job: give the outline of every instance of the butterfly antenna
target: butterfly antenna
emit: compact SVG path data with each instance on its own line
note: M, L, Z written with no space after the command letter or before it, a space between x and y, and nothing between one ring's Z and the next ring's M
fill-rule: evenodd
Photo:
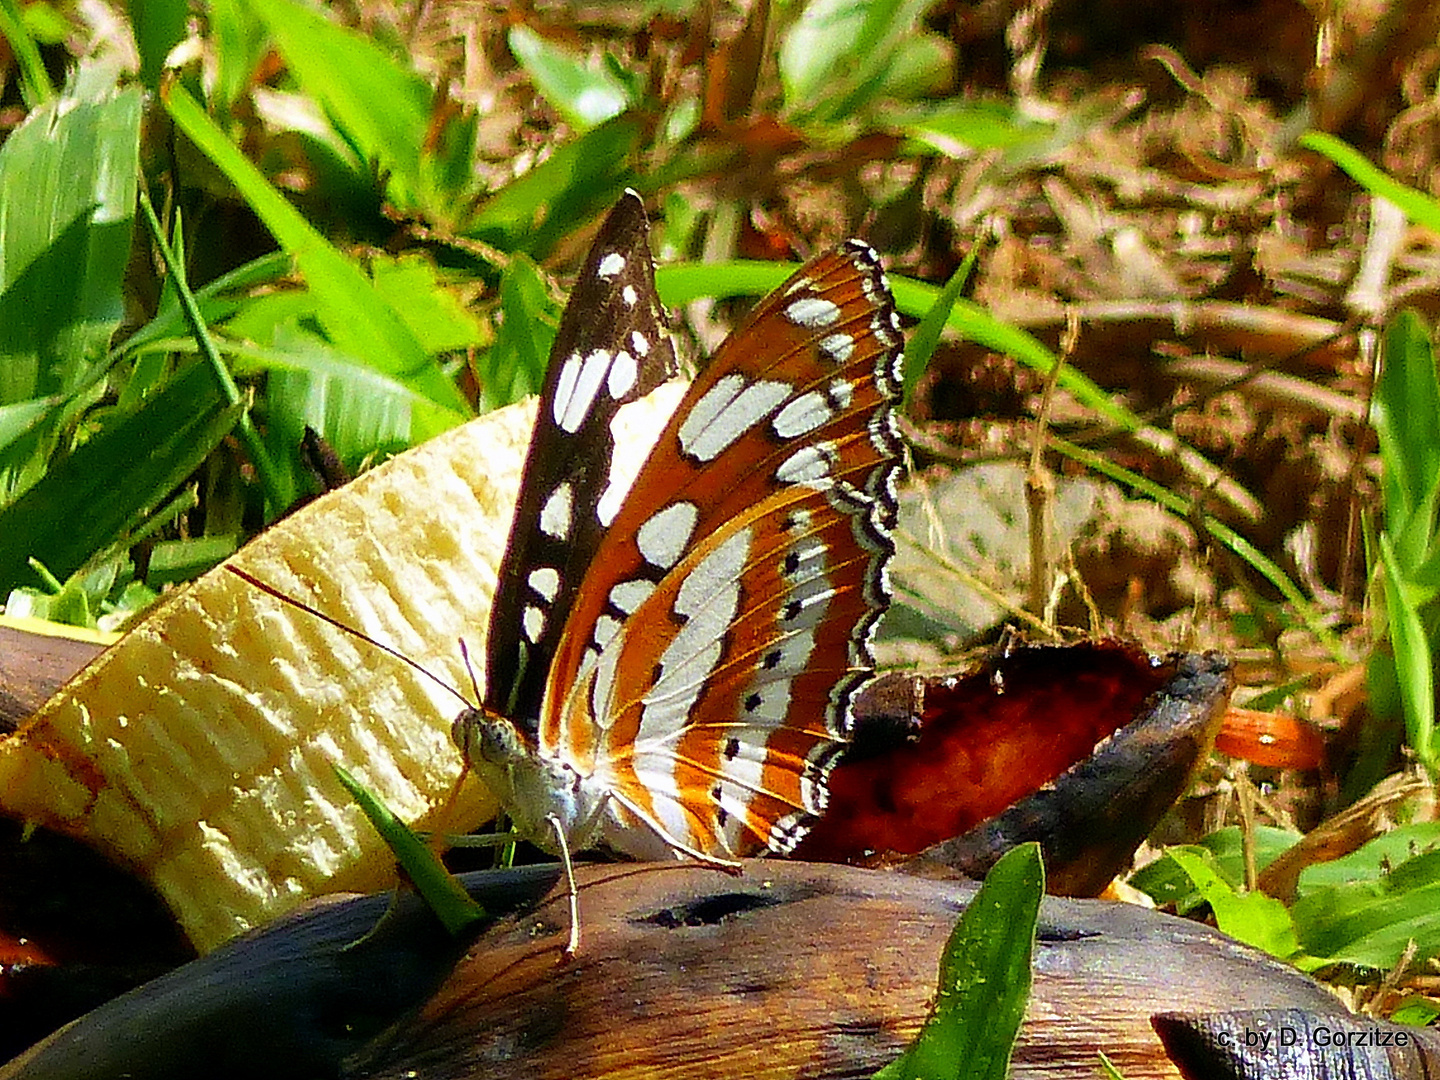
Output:
M325 613L234 566L227 565L225 569L265 593L284 603L307 613L358 639L404 663L454 696L468 708L475 707L459 690L412 658L332 616Z
M476 702L481 702L483 698L478 685L478 679L472 663L466 642L462 636L458 643L463 662L470 679Z

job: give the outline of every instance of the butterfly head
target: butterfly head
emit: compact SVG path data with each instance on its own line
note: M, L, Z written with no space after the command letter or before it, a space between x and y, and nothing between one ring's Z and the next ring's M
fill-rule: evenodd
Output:
M553 814L565 834L569 849L578 851L595 846L607 797L604 787L566 761L540 752L535 739L504 715L482 705L464 710L453 723L452 738L479 779L491 789L510 815L515 833L544 850L558 854L548 816Z
M492 771L486 766L502 768L533 753L532 741L510 719L484 706L466 708L454 721L452 727L452 739L466 760L483 772Z

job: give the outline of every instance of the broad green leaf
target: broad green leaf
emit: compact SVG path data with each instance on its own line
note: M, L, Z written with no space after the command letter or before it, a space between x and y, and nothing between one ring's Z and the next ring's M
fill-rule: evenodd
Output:
M1329 963L1346 963L1381 969L1392 968L1413 939L1420 962L1440 954L1440 850L1431 850L1401 862L1378 879L1362 880L1316 889L1297 900L1292 909L1302 945L1316 959L1306 965L1312 968Z
M1394 203L1413 221L1435 231L1440 231L1440 200L1402 184L1372 164L1361 154L1338 137L1325 133L1311 131L1300 137L1299 144L1320 153L1330 159L1365 189Z
M372 261L371 270L375 287L393 308L401 314L423 348L431 355L483 345L488 339L488 330L440 280L434 264L423 256L413 255L398 259L377 258Z
M1026 1009L1032 980L1031 965L1039 907L1044 894L1044 872L1037 843L1015 847L996 863L954 929L942 955L938 987L932 1013L916 1040L897 1061L875 1074L875 1080L1002 1080L1007 1074L1014 1041Z
M178 540L169 540L156 543L151 551L147 570L146 583L156 590L167 584L189 581L222 562L238 549L240 538L234 534L194 537Z
M403 209L424 208L426 187L421 160L431 116L432 89L424 80L368 38L337 24L317 9L288 0L251 0L251 9L265 21L288 66L307 95L319 103L366 163L376 165L388 179L389 198Z
M1390 643L1394 658L1399 691L1409 744L1418 757L1433 774L1437 767L1432 741L1435 723L1434 661L1430 642L1407 589L1406 581L1387 534L1382 532L1379 538Z
M955 68L955 49L950 39L937 33L919 32L911 36L902 38L897 42L885 75L884 84L877 89L884 96L901 100L913 100L943 95L949 87Z
M1214 912L1217 924L1222 931L1230 936L1263 950L1280 959L1291 957L1299 950L1299 944L1289 910L1280 901L1259 892L1239 894L1203 859L1192 852L1175 847L1168 853L1190 878Z
M525 25L516 25L509 32L508 39L511 51L548 102L577 131L586 131L623 113L631 104L627 88L612 73L549 41Z
M1422 1027L1432 1025L1440 1016L1440 1005L1417 995L1406 999L1404 1003L1389 1015L1390 1022Z
M413 410L411 441L420 441L468 419L469 409L452 382L426 352L401 315L385 299L359 268L325 240L265 179L247 158L227 139L182 88L173 87L166 103L179 128L230 178L275 237L294 258L317 301L316 315L337 348L404 382L427 401Z
M1159 904L1173 904L1182 914L1206 902L1189 876L1169 854L1176 848L1166 848L1166 854L1136 871L1129 879L1129 883L1147 893ZM1243 884L1245 877L1242 831L1239 826L1229 826L1210 833L1196 845L1182 845L1178 848L1202 859L1228 885L1237 888ZM1262 872L1277 858L1302 838L1300 833L1267 826L1259 826L1254 831L1256 869Z
M390 848L406 875L450 934L456 937L487 917L485 909L467 894L456 878L446 871L435 852L419 839L411 829L350 773L337 765L334 772Z
M111 91L92 101L67 95L33 111L0 148L0 405L73 391L83 384L124 315L123 278L130 252L139 162L140 90Z
M1395 867L1420 854L1440 849L1440 822L1429 821L1400 826L1382 834L1348 855L1341 858L1308 866L1299 874L1297 896L1302 897L1321 889L1352 884L1363 881L1378 881Z
M85 443L51 468L47 474L0 514L0 592L34 580L27 560L37 557L60 578L74 573L95 552L121 541L129 528L147 516L217 446L239 419L241 407L226 407L212 374L203 364L193 365L174 379L168 387L134 412L113 417Z
M352 471L373 451L395 452L408 446L412 408L421 403L406 389L385 377L345 363L346 357L299 328L278 334L270 359L285 357L292 362L288 371L273 366L266 397L273 453L293 459L307 426L318 432Z
M955 99L903 123L902 127L909 134L928 143L936 149L950 156L968 156L983 150L1015 147L1051 135L1055 129L1053 124L1037 122L1019 114L1012 103L970 101Z

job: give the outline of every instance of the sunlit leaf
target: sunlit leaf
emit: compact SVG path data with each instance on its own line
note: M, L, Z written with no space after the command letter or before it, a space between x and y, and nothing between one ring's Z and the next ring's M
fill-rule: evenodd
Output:
M446 871L433 850L426 846L402 820L345 769L335 766L335 773L390 848L409 879L448 932L457 936L487 917L485 909L467 894L457 880Z
M1431 229L1440 231L1440 200L1402 184L1372 164L1359 152L1337 137L1327 133L1311 131L1300 137L1300 145L1325 155L1367 190L1396 204L1410 219Z
M1202 858L1182 848L1174 848L1168 853L1190 878L1213 911L1219 928L1228 935L1283 959L1293 956L1300 948L1289 910L1280 901L1259 892L1238 893Z
M172 86L166 102L178 126L226 173L282 246L293 255L317 301L316 314L336 347L399 379L426 400L413 409L411 438L419 441L468 418L469 409L452 382L426 352L401 315L385 299L354 263L337 250L267 182L252 163L227 139L182 88Z
M368 38L337 24L316 8L286 0L251 0L250 8L264 20L297 81L353 143L364 161L375 164L388 178L389 198L402 207L422 206L425 187L420 160L430 120L433 91L424 79Z
M139 160L140 90L110 91L95 100L78 100L68 94L32 112L0 148L0 405L73 391L83 382L124 316L123 277L130 253Z
M1031 962L1040 903L1044 894L1044 872L1037 843L1015 847L996 863L954 929L942 955L938 988L932 1013L917 1039L898 1060L875 1074L875 1080L1002 1080L1007 1074L1014 1041L1026 1009L1032 979Z
M27 560L37 557L59 577L66 577L83 565L93 553L121 540L127 529L147 516L220 442L240 418L241 408L225 405L211 373L203 364L194 364L135 412L115 418L73 453L52 467L46 475L0 513L0 592L34 580Z
M780 73L787 109L823 119L845 118L884 90L898 49L917 36L920 20L931 0L811 0L789 28L779 50Z
M1379 538L1389 634L1409 744L1421 761L1434 772L1436 765L1432 743L1435 721L1434 660L1430 643L1419 615L1408 592L1406 580L1387 533L1382 533Z
M548 102L577 130L586 131L623 113L631 104L627 89L614 75L603 67L587 63L585 59L551 42L524 25L517 25L509 31L508 41L512 52Z
M561 238L573 232L580 223L596 218L608 210L634 180L629 164L645 130L635 118L624 114L555 149L548 158L490 197L465 227L465 234L496 244L510 251L523 251L535 258L543 258Z

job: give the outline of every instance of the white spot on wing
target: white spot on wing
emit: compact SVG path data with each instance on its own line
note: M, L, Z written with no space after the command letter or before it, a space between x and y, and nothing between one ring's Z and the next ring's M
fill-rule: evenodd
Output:
M628 284L622 288L622 298L624 303L627 308L633 308L638 300L638 294L634 287Z
M555 567L542 566L532 570L527 579L530 588L547 601L553 601L557 595L560 582L559 573Z
M622 350L616 353L607 375L607 392L613 400L620 400L634 387L638 371L636 362L630 353Z
M842 365L848 361L854 349L854 340L849 334L837 333L823 338L819 343L819 348L836 362Z
M819 329L831 326L838 322L841 314L839 307L831 301L814 296L797 299L785 308L785 315L794 324L809 329Z
M526 607L522 617L522 628L526 638L533 643L538 642L544 630L545 622L545 613L538 607L532 605Z
M772 381L749 381L742 374L734 373L720 379L696 401L680 426L678 434L683 453L702 461L711 461L741 437L791 393L789 384Z
M818 482L828 477L831 463L827 445L822 443L800 447L792 454L776 469L775 478L782 483L804 484Z
M634 579L618 583L610 590L609 599L615 608L628 615L632 613L653 593L655 586L653 582L643 579Z
M638 356L643 357L648 356L650 349L650 341L638 330L631 331L631 344L634 351Z
M598 265L597 270L598 275L603 278L613 278L625 268L626 258L618 252L611 252L603 257Z
M560 428L570 434L576 433L584 423L611 362L612 356L607 350L597 349L582 359L577 355L568 356L563 366L553 405L554 420Z
M665 741L685 724L707 680L722 655L725 635L735 617L740 596L739 577L750 551L751 530L742 528L724 540L688 573L677 591L673 610L686 620L660 657L660 676L645 698L637 740L637 750L650 740Z
M596 505L596 516L601 524L608 527L612 523L622 504L625 492L623 487L612 474L606 487Z
M682 501L673 504L656 513L640 526L636 535L637 545L642 556L651 565L661 569L669 569L678 562L690 540L698 518L698 510L694 504Z
M607 615L601 615L595 622L592 635L592 640L597 647L603 650L620 630L621 624L619 620Z
M788 402L772 420L772 428L780 438L794 438L815 431L834 417L825 395L817 391L810 391Z
M546 500L542 508L539 521L541 531L552 538L562 540L569 538L573 522L573 489L569 481L559 485Z

